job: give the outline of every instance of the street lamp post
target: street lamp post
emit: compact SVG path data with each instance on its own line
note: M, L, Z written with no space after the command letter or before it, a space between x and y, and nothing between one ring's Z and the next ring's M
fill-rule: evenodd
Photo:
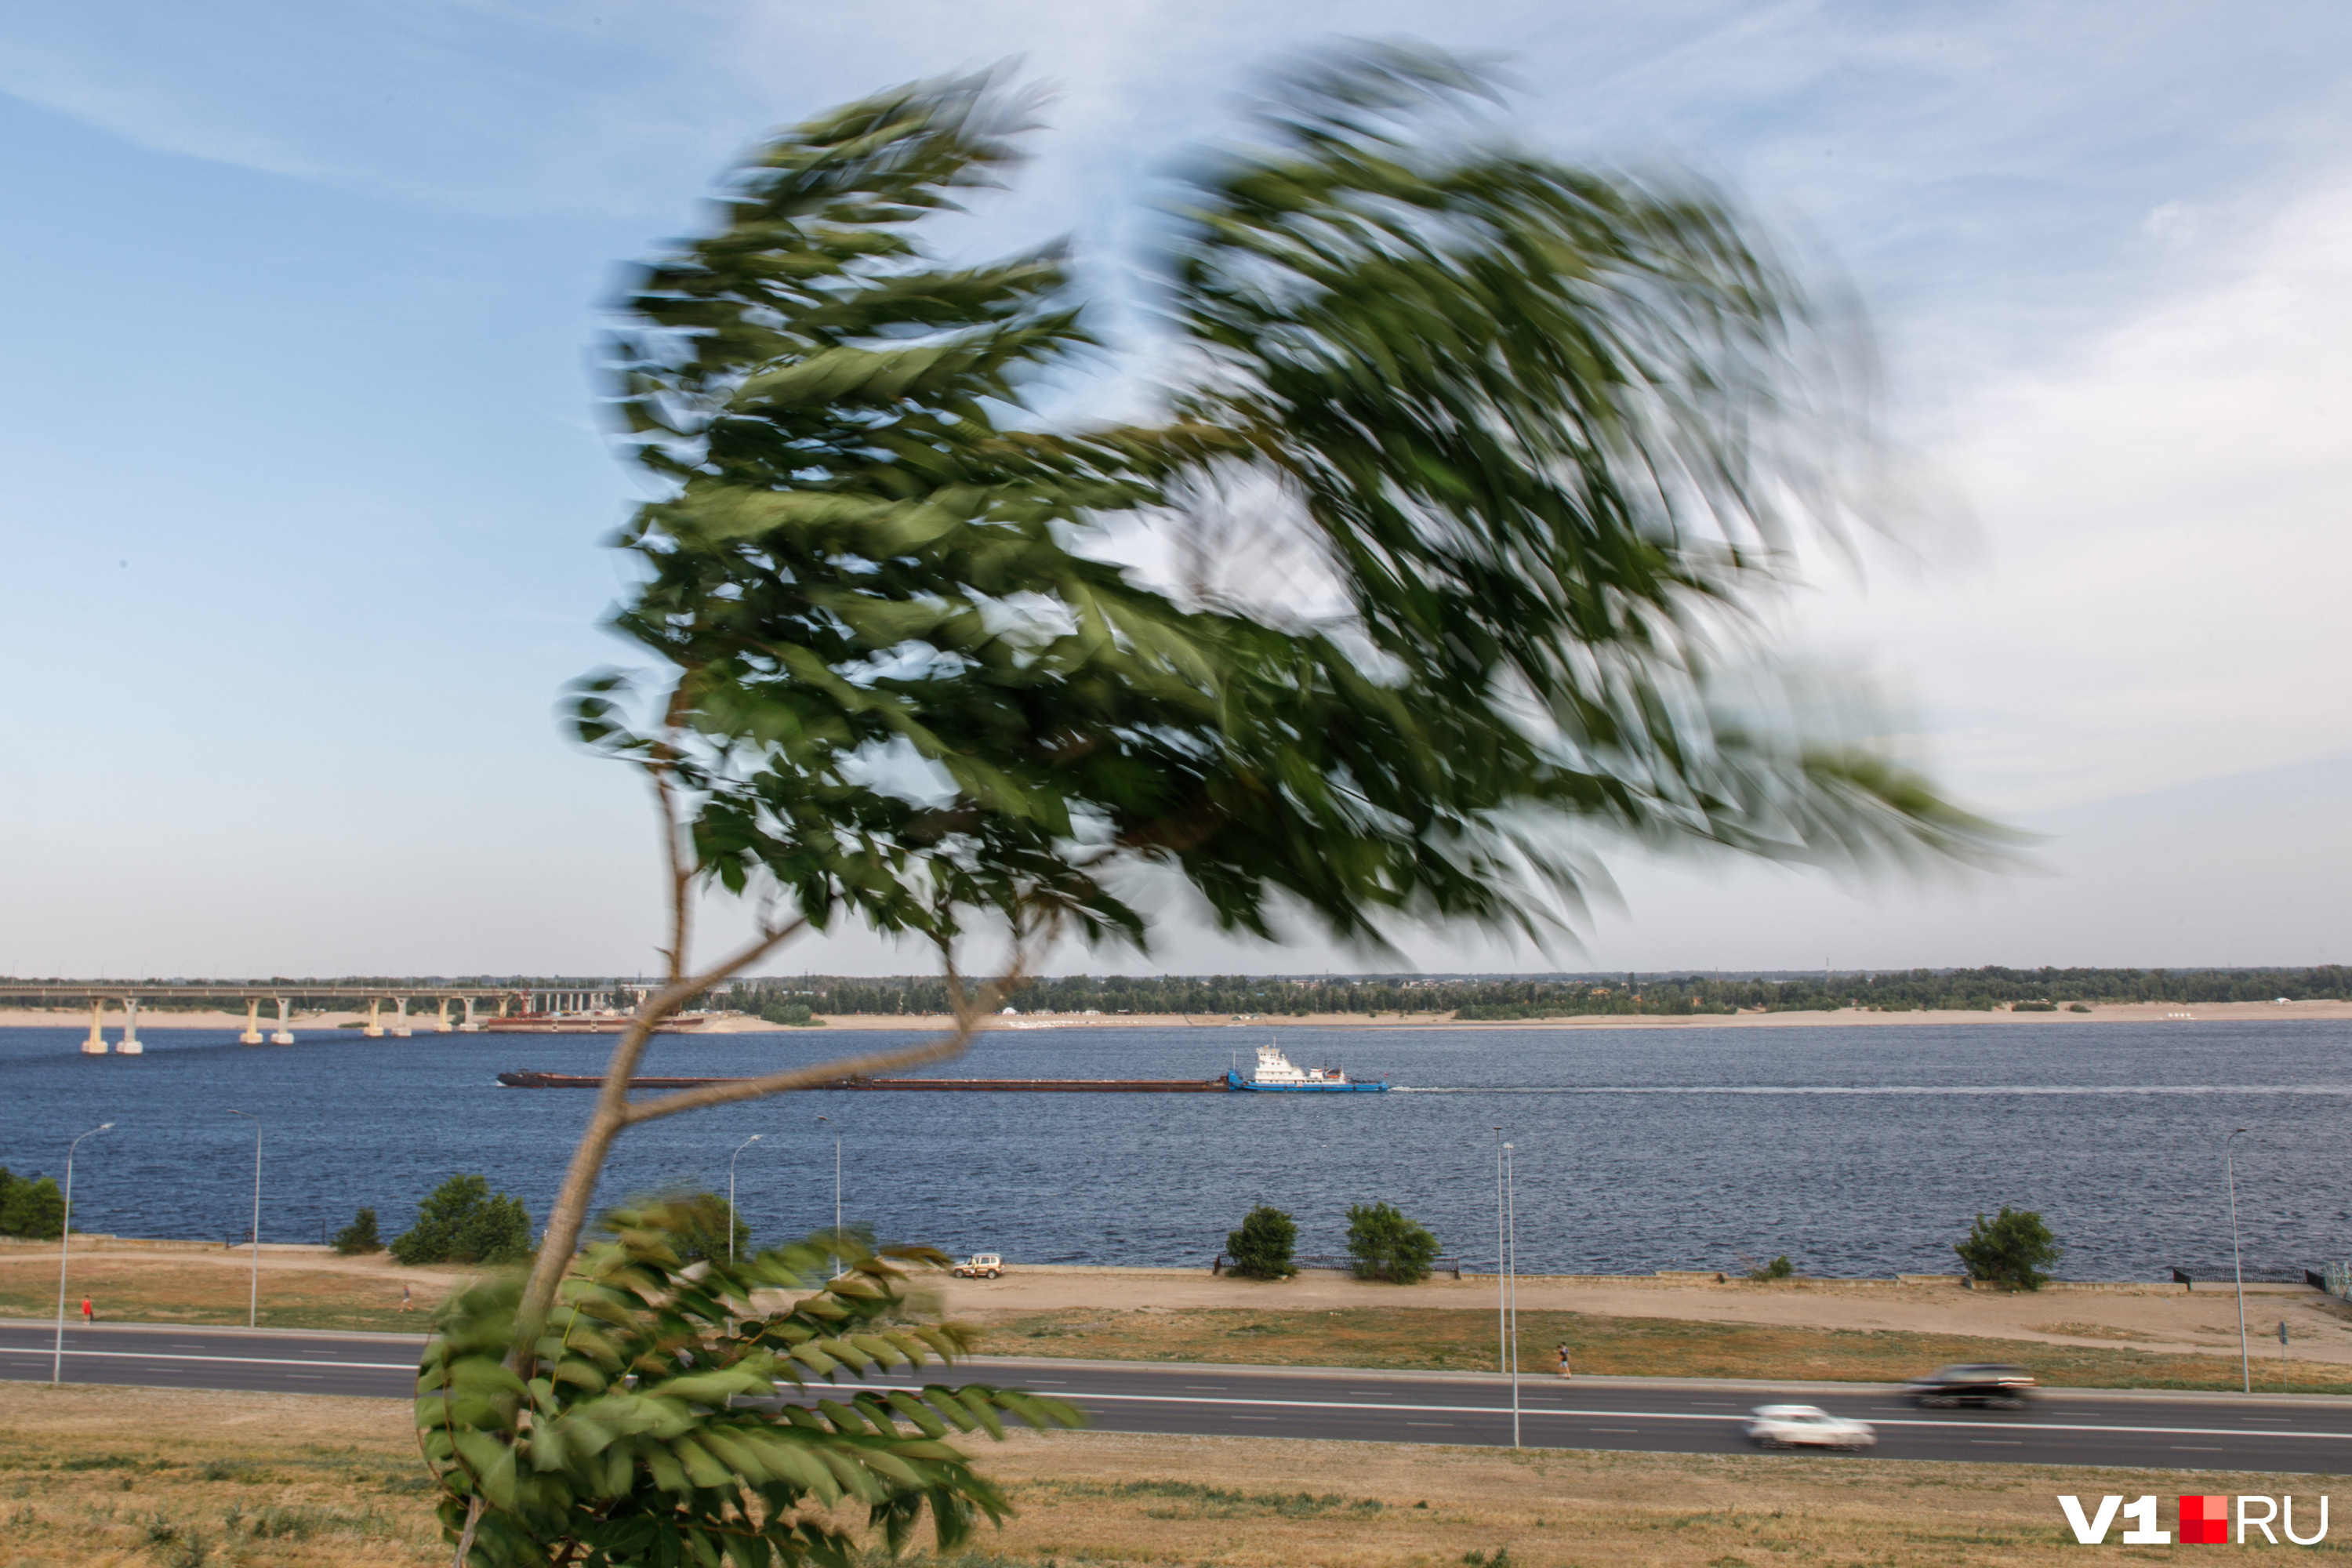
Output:
M1497 1280L1497 1310L1498 1315L1497 1373L1507 1373L1509 1365L1509 1332L1506 1276L1507 1236L1502 1128L1496 1125L1494 1129L1496 1146Z
M1511 1381L1514 1450L1521 1447L1521 1422L1519 1376L1519 1336L1517 1331L1516 1304L1516 1237L1514 1145L1507 1141L1503 1144L1506 1175L1505 1221L1507 1247L1507 1282L1509 1324L1509 1369Z
M735 1261L736 1203L736 1158L751 1142L761 1141L761 1134L752 1134L737 1146L730 1155L729 1172L728 1212L729 1228L729 1258L730 1265Z
M253 1120L256 1124L254 1193L250 1241L251 1256L248 1328L257 1326L257 1276L262 1163L262 1123L257 1115L230 1108L227 1113Z
M2234 1196L2234 1174L2231 1141L2249 1130L2242 1127L2231 1131L2224 1140L2226 1178L2228 1186L2238 1310L2242 1349L2242 1376L2244 1393L2251 1394L2250 1351L2247 1337L2244 1303L2242 1255Z
M74 1153L80 1141L112 1128L114 1124L108 1123L82 1134L69 1142L64 1192L64 1211L61 1222L59 1287L52 1384L61 1383L63 1328L64 1324L69 1245Z
M842 1215L842 1138L838 1124L831 1123L828 1117L820 1115L815 1120L819 1122L834 1125L835 1129L835 1196L833 1232L835 1249L832 1258L835 1278L838 1278L841 1272L837 1247L841 1232Z

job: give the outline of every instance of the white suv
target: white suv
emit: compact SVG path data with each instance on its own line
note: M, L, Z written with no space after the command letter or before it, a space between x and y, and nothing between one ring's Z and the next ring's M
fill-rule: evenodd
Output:
M1834 1415L1816 1406L1787 1405L1757 1407L1744 1429L1748 1438L1761 1447L1813 1447L1861 1450L1875 1444L1874 1431L1867 1423Z

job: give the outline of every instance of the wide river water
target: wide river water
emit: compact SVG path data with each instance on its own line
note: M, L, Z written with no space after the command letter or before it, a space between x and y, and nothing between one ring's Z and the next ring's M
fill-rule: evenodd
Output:
M758 1234L772 1239L831 1223L838 1131L845 1217L884 1237L1027 1261L1204 1266L1252 1204L1270 1202L1297 1217L1302 1254L1341 1252L1349 1204L1386 1199L1431 1226L1450 1253L1494 1258L1496 1127L1514 1143L1521 1268L1533 1272L1729 1268L1785 1253L1811 1274L1857 1276L1958 1271L1951 1247L1974 1214L2007 1204L2042 1211L2070 1249L2060 1273L2076 1279L2161 1279L2169 1266L2211 1276L2231 1257L2221 1138L2237 1126L2237 1210L2249 1272L2296 1271L2352 1252L2352 1023L2280 1022L1449 1031L1297 1030L1284 1040L1296 1061L1331 1062L1411 1091L1341 1096L812 1093L694 1113L625 1134L606 1177L607 1199L681 1184L724 1191L729 1150L757 1131L738 1163L738 1204ZM83 1143L74 1169L77 1228L129 1235L218 1238L245 1231L252 1194L252 1110L264 1119L263 1239L313 1242L363 1204L378 1209L387 1238L406 1225L421 1195L453 1172L480 1172L541 1217L590 1103L583 1091L500 1089L502 1068L599 1072L610 1040L454 1035L364 1040L352 1031L302 1032L295 1047L237 1047L230 1031L150 1028L143 1058L79 1056L79 1029L0 1029L0 1162L20 1173L61 1173L67 1139L107 1121L116 1129ZM1171 1030L1064 1028L992 1033L940 1076L1212 1078L1268 1036L1255 1026ZM658 1041L645 1071L740 1075L883 1046L890 1033L795 1030Z

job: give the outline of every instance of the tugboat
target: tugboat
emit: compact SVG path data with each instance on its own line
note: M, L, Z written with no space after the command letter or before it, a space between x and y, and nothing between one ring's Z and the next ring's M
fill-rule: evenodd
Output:
M1228 1089L1237 1091L1290 1092L1386 1092L1391 1086L1385 1081L1354 1082L1338 1067L1300 1068L1290 1062L1275 1043L1258 1047L1255 1073L1251 1079L1244 1079L1236 1069L1229 1070L1225 1081Z

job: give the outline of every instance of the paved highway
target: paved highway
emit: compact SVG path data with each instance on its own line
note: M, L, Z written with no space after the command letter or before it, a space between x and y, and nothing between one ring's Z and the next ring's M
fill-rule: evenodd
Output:
M1744 1452L1739 1422L1756 1404L1801 1401L1870 1422L1879 1433L1874 1458L2352 1474L2352 1398L2142 1392L2053 1392L2024 1411L1918 1410L1874 1385L1580 1378L1570 1382L1529 1378L1522 1382L1520 1431L1527 1446L1668 1452ZM1087 1408L1100 1429L1128 1432L1258 1436L1496 1446L1511 1442L1510 1388L1495 1376L980 1358L964 1375L1058 1395ZM416 1338L106 1325L66 1331L67 1382L409 1398L413 1392ZM34 1324L0 1324L0 1378L47 1381L52 1366L52 1331Z

